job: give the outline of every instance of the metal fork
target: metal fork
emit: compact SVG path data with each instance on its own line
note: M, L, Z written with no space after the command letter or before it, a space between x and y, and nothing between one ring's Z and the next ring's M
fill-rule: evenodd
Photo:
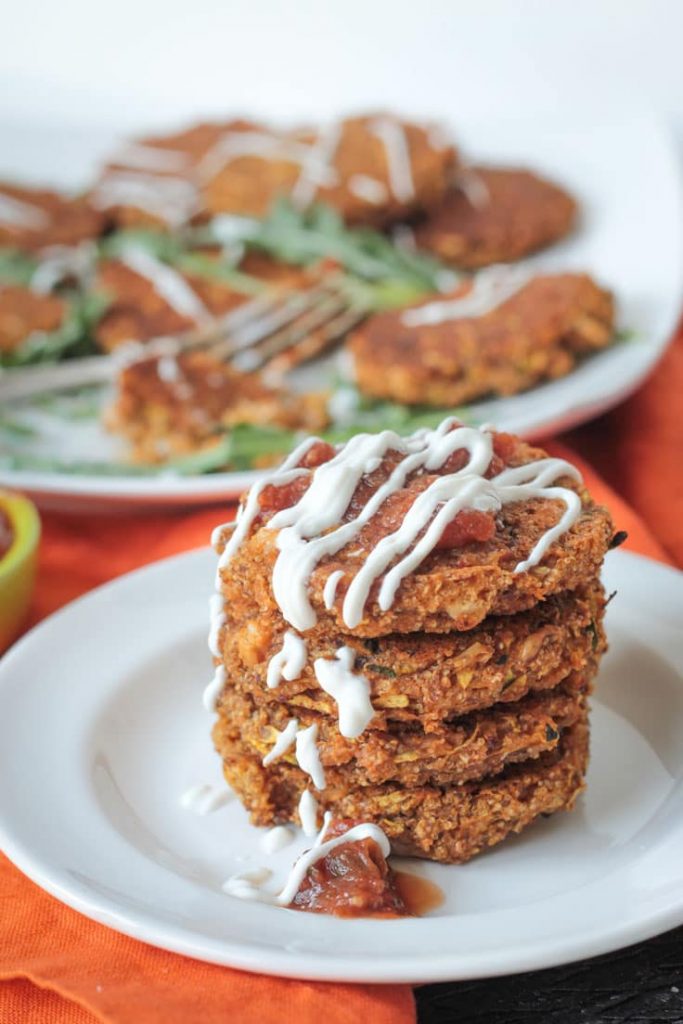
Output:
M181 335L152 339L147 342L122 345L112 354L67 360L62 363L0 370L0 402L27 398L40 394L111 382L125 366L142 359L162 355L177 355L185 352L202 351L245 372L267 372L270 379L277 379L298 365L322 354L340 342L348 332L367 316L367 310L350 301L334 274L306 289L284 291L274 287L226 314Z

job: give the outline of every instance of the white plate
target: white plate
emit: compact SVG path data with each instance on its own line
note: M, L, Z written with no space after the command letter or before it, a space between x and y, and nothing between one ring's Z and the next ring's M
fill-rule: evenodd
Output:
M11 859L38 884L90 917L155 945L213 962L287 976L381 982L470 978L545 967L618 948L683 922L683 703L682 666L683 576L636 556L616 553L609 556L605 584L619 591L607 614L611 647L600 675L593 715L593 752L587 791L573 814L557 814L462 868L412 862L411 869L434 880L447 894L444 907L424 918L395 921L342 920L242 902L221 893L220 883L231 874L267 862L259 847L259 835L236 800L206 819L180 809L178 797L188 785L221 778L209 737L210 717L201 708L201 693L208 674L206 599L214 572L214 554L203 551L168 560L119 580L78 601L31 632L0 664L0 842ZM277 855L283 873L304 843L300 840Z
M502 121L474 119L459 111L454 132L465 151L475 160L531 166L556 177L580 197L584 222L574 237L533 259L535 266L551 269L586 269L615 291L619 300L619 323L634 332L634 339L593 357L567 377L518 396L479 403L469 408L474 422L495 422L500 428L537 439L591 418L623 399L639 385L660 356L675 327L680 312L683 265L680 169L668 132L655 118L627 113L609 119L588 111L573 119L558 112L553 122L531 117ZM217 500L239 493L253 478L253 474L229 473L192 477L79 477L40 472L1 471L0 484L29 491L44 504L153 504L194 504ZM45 150L60 157L51 167L57 185L79 186L114 142L108 134L45 126L40 130L0 123L0 179L4 174L37 181L43 172Z

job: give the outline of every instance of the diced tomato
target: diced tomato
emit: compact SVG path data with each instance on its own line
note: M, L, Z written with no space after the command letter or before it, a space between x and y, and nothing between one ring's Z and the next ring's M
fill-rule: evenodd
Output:
M507 465L517 452L519 447L519 439L508 433L501 432L493 435L493 449L496 455Z
M260 511L271 516L280 510L293 507L308 488L311 479L307 476L302 476L289 483L279 486L271 484L265 486L261 492L258 499Z
M335 448L329 443L322 441L317 441L310 447L299 462L298 466L302 468L315 468L322 464L331 460L336 454Z
M437 543L436 550L462 547L472 543L484 543L494 536L496 528L494 513L469 509L465 509L460 512L447 524L441 537Z

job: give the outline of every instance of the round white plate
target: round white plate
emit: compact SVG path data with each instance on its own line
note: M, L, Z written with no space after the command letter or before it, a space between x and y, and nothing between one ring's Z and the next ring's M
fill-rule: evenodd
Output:
M72 604L30 633L0 664L0 842L8 856L37 883L84 914L144 941L201 959L255 971L299 977L381 982L471 978L545 967L604 952L656 934L683 921L683 697L682 667L683 577L676 572L629 554L612 553L605 573L607 588L619 590L607 613L610 648L598 681L593 714L593 751L587 791L573 814L557 814L463 867L410 862L410 869L435 881L446 894L444 906L422 919L343 920L243 902L223 894L220 884L233 873L272 862L260 849L261 830L251 827L236 799L210 817L198 818L179 806L179 795L192 783L221 782L209 735L211 717L201 707L201 693L211 668L206 648L206 601L214 571L214 554L202 551L171 559L125 577ZM305 842L302 838L278 854L277 870L284 874Z
M583 111L571 117L558 110L552 122L528 114L495 122L459 111L453 133L469 157L480 162L529 166L556 177L576 194L582 205L582 226L570 239L529 261L542 270L587 270L617 294L620 325L634 337L588 360L567 377L518 396L477 403L467 411L474 422L495 422L500 429L537 439L592 418L622 400L638 386L657 361L674 330L680 312L683 275L682 201L680 167L668 131L653 117L625 110L619 116ZM123 507L133 505L199 504L234 496L251 483L254 474L223 473L206 476L80 476L43 472L2 470L0 484L32 493L43 505ZM105 132L81 132L58 125L28 126L0 122L0 175L36 181L43 172L45 150L59 152L60 160L53 168L57 185L77 187L113 146L112 136ZM88 458L108 458L112 442L102 434L100 443L88 438ZM52 452L61 455L65 440L59 435Z

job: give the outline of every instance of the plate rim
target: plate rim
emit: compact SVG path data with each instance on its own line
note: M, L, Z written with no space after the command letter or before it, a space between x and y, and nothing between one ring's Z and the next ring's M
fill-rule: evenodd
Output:
M0 807L0 847L16 867L47 892L80 913L119 932L162 949L236 969L300 979L386 984L431 982L486 977L542 969L613 951L643 940L683 923L683 892L677 904L653 910L632 922L605 925L588 936L571 935L567 941L549 944L542 938L519 949L512 946L501 947L493 958L491 951L470 954L450 951L424 962L414 953L394 953L376 960L346 964L326 954L296 953L283 948L265 950L253 942L243 945L202 936L191 928L169 924L144 911L117 910L116 900L91 892L86 885L72 878L67 882L61 869L51 869L49 862L13 837L11 820L6 819ZM208 548L200 548L151 563L106 583L69 603L29 631L0 661L0 689L6 671L22 660L39 632L74 615L83 604L155 572L207 556ZM667 584L683 587L683 573L673 567L630 552L616 552L610 557L631 566L629 574L645 573L667 578ZM581 888L598 883L589 880ZM263 958L269 960L264 972ZM385 922L372 922L381 927Z

